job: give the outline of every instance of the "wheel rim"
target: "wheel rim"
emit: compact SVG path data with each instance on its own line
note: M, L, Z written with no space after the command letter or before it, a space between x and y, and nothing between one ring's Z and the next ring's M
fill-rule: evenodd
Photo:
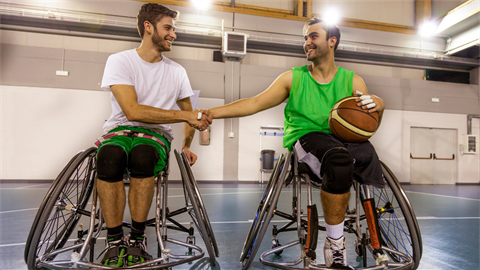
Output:
M55 198L54 202L46 207L47 212L50 208L50 213L43 226L37 246L36 253L36 257L38 258L54 250L62 247L67 242L69 237L74 229L76 224L80 218L77 214L76 209L83 209L88 201L93 186L88 186L94 181L90 181L93 174L92 167L93 169L94 153L89 153L76 163L76 167L69 173L68 171L64 176L65 179L59 183L61 190L53 195Z
M383 244L390 248L401 252L413 258L414 256L412 237L408 225L405 221L405 217L402 212L402 210L392 190L387 187L380 189L375 187L371 187L370 192L375 201L375 206L378 217L378 221L382 238ZM392 259L397 262L404 262L405 260L401 257L392 253L388 253Z

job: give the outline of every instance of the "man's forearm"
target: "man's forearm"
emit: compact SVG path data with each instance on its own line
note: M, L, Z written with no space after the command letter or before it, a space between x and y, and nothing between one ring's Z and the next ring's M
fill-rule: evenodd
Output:
M138 105L134 108L130 108L129 113L125 113L129 121L133 121L147 123L161 124L165 124L183 122L187 122L192 116L192 112L185 111L171 110L165 110L143 105Z
M230 118L235 117L239 117L248 116L254 114L258 112L255 108L255 101L252 99L242 99L226 105L213 108L209 110L210 113L213 119Z
M189 124L185 123L183 129L183 138L182 149L186 149L185 148L189 149L193 140L195 132L195 129L190 126Z

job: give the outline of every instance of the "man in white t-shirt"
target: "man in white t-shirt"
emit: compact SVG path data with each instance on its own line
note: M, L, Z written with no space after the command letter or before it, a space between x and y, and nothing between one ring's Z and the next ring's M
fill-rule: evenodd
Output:
M195 164L197 156L189 150L194 134L194 128L205 130L212 121L207 111L193 111L190 98L193 94L185 69L178 64L163 56L162 52L171 50L172 42L176 38L174 22L179 13L159 4L145 4L140 9L137 18L138 29L142 42L139 48L125 51L111 55L107 61L101 86L102 90L111 91L112 114L104 126L106 134L98 141L97 164L97 190L103 215L107 228L107 244L105 256L102 261L104 265L120 267L134 265L153 258L146 252L145 225L154 192L154 179L165 166L173 135L169 123L184 122L182 151L186 154L191 164ZM130 186L128 198L132 222L130 235L124 237L122 225L126 199L123 177L125 171L130 175ZM182 111L172 110L176 104Z

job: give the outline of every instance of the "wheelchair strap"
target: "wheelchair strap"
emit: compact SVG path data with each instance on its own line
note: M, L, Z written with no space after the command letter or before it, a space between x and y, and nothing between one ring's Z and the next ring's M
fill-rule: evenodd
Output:
M157 142L161 145L166 149L165 145L161 140L154 136L146 133L140 132L136 132L129 130L122 130L115 132L109 133L97 139L98 140L94 143L97 147L103 142L109 138L117 136L118 136L139 137L151 139Z
M152 256L145 251L137 247L130 247L127 249L126 256L127 256L131 255L140 257L145 259L146 260L152 260L153 258Z

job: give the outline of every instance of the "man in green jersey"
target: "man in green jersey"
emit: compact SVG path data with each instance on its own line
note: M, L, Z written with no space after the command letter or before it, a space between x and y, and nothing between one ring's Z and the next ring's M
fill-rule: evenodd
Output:
M345 239L343 235L343 224L350 193L353 176L362 183L382 186L382 174L379 160L373 147L368 141L363 143L348 143L342 142L332 135L328 125L328 116L331 109L338 100L348 96L358 96L357 105L363 109L368 109L370 113L378 112L381 119L385 105L383 100L376 96L369 95L365 84L360 76L335 65L334 54L340 40L340 29L336 26L327 24L316 17L306 23L303 30L305 40L304 51L311 64L295 68L280 75L267 90L256 96L211 109L209 114L214 118L224 118L248 116L278 105L288 98L285 111L283 146L295 151L298 162L306 163L317 177L322 180L321 200L327 226L327 236L324 247L325 262L328 267L336 269L351 269L346 262Z

